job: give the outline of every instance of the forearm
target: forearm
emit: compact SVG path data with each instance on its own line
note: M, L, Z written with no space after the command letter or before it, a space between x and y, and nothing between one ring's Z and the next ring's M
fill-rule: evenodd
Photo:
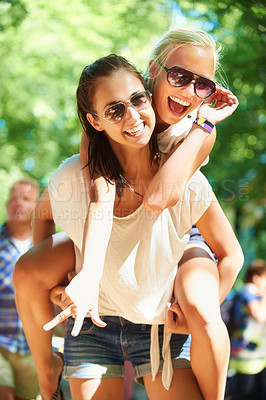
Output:
M212 194L212 200L209 207L196 224L201 234L218 259L218 269L220 282L219 291L220 302L223 301L233 286L239 272L243 266L244 258L241 247L237 239L229 222L219 204L214 194Z
M96 200L90 202L84 228L82 254L83 252L83 264L82 269L92 272L98 274L98 278L101 276L108 244L111 232L113 220L113 209L115 193L115 185L107 184L101 176L95 183L97 188L95 189L97 193Z
M220 304L222 303L232 288L241 269L243 265L243 254L241 248L239 248L234 255L229 255L222 258L218 263L219 280L220 280L219 288L219 292Z
M143 201L145 207L152 211L160 211L168 207L174 206L180 199L187 183L193 174L202 164L210 152L214 144L216 136L216 129L210 134L199 126L193 125L193 126L189 134L181 144L177 146L167 159L154 177L148 189Z
M108 244L111 232L113 219L113 211L109 204L104 204L101 202L91 202L90 205L85 224L84 228L83 249L83 269L89 269L95 266L103 268L103 265Z

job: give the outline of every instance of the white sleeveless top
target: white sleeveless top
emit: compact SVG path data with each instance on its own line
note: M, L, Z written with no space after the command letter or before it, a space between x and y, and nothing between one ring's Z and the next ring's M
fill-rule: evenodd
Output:
M144 323L153 325L151 335L151 351L152 373L155 378L159 363L159 351L156 338L157 326L163 323L163 313L166 307L166 303L171 300L178 262L189 239L191 226L196 223L209 206L212 198L212 190L208 182L202 173L197 171L186 186L181 200L173 207L166 209L161 212L150 212L142 205L132 214L123 218L113 217L113 224L100 285L98 310L100 315L110 315L121 316L134 323ZM71 238L74 243L76 255L76 271L80 272L82 260L81 254L84 225L90 199L87 191L79 155L75 155L62 163L50 180L48 187L54 221ZM163 384L169 389L172 377L170 346L167 345L163 374ZM169 344L171 334L165 334L165 341Z

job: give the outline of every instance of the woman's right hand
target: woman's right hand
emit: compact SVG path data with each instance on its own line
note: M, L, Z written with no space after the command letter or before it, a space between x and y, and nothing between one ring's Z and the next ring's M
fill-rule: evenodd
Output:
M100 318L98 312L98 287L93 286L92 281L89 280L87 271L81 270L78 274L74 276L69 285L64 288L62 287L57 287L52 290L49 298L61 307L66 308L55 317L55 318L44 325L43 329L47 331L54 328L54 327L62 322L66 319L71 316L75 318L75 322L71 334L73 337L78 335L83 324L84 319L88 312L94 324L100 327L105 327L106 325Z
M198 116L206 119L212 123L216 124L227 118L229 116L235 111L239 103L237 98L231 91L220 86L216 86L216 91L213 95L207 98L201 105L198 110Z

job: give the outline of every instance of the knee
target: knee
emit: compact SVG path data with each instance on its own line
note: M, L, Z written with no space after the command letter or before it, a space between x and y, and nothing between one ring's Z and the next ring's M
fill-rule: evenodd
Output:
M216 334L217 330L221 329L221 324L224 324L221 317L220 310L214 307L210 306L206 306L201 308L195 304L187 304L185 314L187 321L188 325L192 335L195 334L207 337L211 337Z
M26 253L25 255L24 253L18 260L15 265L13 273L13 284L15 288L16 292L24 292L28 290L26 289L33 286L34 275L33 271L31 267L32 266L29 258Z

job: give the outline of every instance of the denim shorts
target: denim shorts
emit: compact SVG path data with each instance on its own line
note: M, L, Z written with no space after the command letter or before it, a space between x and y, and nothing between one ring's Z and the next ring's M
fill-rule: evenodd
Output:
M189 243L188 241L188 245L198 245L202 248L204 248L211 257L216 264L218 263L216 256L208 245L205 241L203 237L201 235L196 225L193 225L191 229Z
M124 377L124 361L128 360L132 363L135 373L135 380L142 384L141 376L151 374L150 351L150 339L151 325L145 324L135 324L121 317L113 316L100 317L108 324L105 328L100 328L93 324L90 318L85 318L81 333L76 337L70 335L74 322L73 318L68 318L64 348L64 357L65 361L64 378L81 378L85 379L111 377ZM190 344L191 340L189 335L185 335L173 334L170 342L172 363L174 369L179 368L191 368L190 363ZM164 325L159 325L159 339L160 355L162 350ZM159 371L162 370L163 363L161 355L161 359Z

